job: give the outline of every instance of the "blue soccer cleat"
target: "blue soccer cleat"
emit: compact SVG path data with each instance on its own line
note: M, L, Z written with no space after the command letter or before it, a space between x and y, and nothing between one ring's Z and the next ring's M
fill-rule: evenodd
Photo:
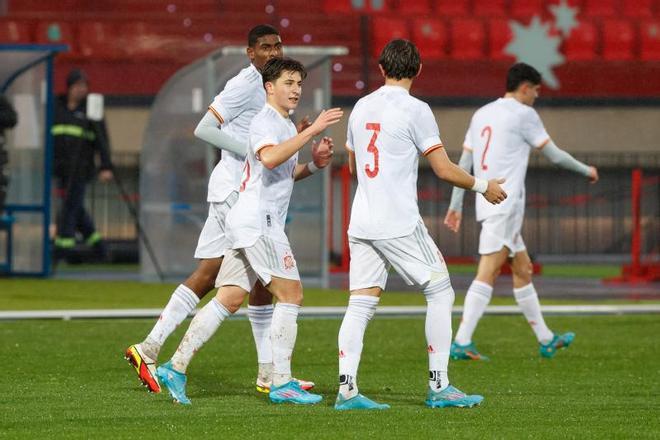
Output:
M172 366L171 361L168 362L158 367L156 371L156 374L161 384L165 385L175 402L185 405L191 405L191 401L186 395L186 391L185 391L187 379L186 374L176 371Z
M557 350L566 348L570 346L573 341L575 337L575 333L571 332L569 332L562 334L554 334L553 339L549 343L545 344L539 344L539 351L541 356L547 358L551 358L555 356Z
M389 409L391 405L385 404L380 404L372 400L361 394L358 394L352 398L346 399L339 393L334 406L336 410L380 410Z
M436 392L429 388L427 395L426 405L432 408L457 407L473 407L479 405L484 399L484 397L480 395L467 395L453 386L450 385L442 391Z
M474 343L472 342L466 345L460 345L456 342L452 342L450 350L450 355L453 360L477 360L488 361L489 358L479 353Z
M316 404L322 400L322 396L310 393L302 389L297 381L292 380L281 386L272 386L269 393L270 400L274 403L290 403L306 405L309 404Z

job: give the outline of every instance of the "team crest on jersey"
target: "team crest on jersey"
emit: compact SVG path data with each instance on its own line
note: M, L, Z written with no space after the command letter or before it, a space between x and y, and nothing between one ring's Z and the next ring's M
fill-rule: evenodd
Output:
M286 252L283 258L284 266L285 270L289 270L293 269L296 265L296 263L294 257L288 252Z

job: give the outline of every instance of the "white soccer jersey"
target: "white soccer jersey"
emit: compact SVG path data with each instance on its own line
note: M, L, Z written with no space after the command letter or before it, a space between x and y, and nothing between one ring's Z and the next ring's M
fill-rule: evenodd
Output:
M421 219L417 203L418 153L427 154L442 146L438 127L430 107L422 101L413 97L402 87L386 85L359 100L350 115L347 136L347 148L355 153L357 169L358 185L353 203L348 234L360 239L384 239L402 237L412 233Z
M276 145L296 136L296 127L290 119L284 117L268 104L255 116L250 125L249 148L241 179L239 198L227 217L226 224L228 238L232 248L237 249L252 246L262 234L277 242L288 243L284 230L288 207L294 183L294 173L298 157L298 152L283 163L271 170L263 166L258 157L259 151L265 146Z
M216 96L208 109L215 115L221 125L221 129L236 140L247 144L248 140L250 123L256 114L263 108L266 99L261 73L251 64L249 66L241 70L236 76L229 80L221 93ZM222 159L215 167L209 179L207 202L223 202L231 192L237 190L239 185L244 162L244 158L234 153L222 150Z
M505 178L505 182L502 186L508 196L505 201L497 205L489 204L484 197L476 196L476 219L481 221L490 216L509 213L515 209L524 209L525 187L525 177L531 148L538 148L546 144L550 139L537 112L530 106L521 103L513 98L500 98L480 108L473 116L463 146L473 152L474 176L484 179Z

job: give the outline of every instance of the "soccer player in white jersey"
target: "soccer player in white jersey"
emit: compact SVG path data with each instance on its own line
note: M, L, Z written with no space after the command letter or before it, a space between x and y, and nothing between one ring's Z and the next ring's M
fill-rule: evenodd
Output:
M543 318L537 293L532 282L532 265L521 234L525 204L525 179L530 151L539 150L554 164L587 177L593 184L599 179L596 168L583 164L555 145L547 133L537 112L532 107L540 89L541 75L535 68L523 63L512 65L508 72L505 96L482 107L473 115L467 132L459 165L469 172L472 167L477 178L507 177L504 187L509 197L505 202L496 206L490 205L477 198L476 203L476 220L482 224L479 242L480 258L476 277L469 288L465 300L463 316L451 350L452 359L486 359L477 349L472 340L473 333L491 298L495 281L503 264L509 260L513 276L513 295L539 341L540 354L545 357L553 357L558 349L568 347L574 339L574 333L556 334L549 329ZM464 192L455 187L444 223L454 232L459 232Z
M228 246L225 233L225 216L238 197L240 179L247 150L249 125L254 116L263 108L266 98L262 82L261 71L269 59L282 57L282 44L278 31L269 25L258 25L249 31L247 54L251 64L227 82L226 86L215 98L195 130L197 137L223 150L222 159L213 170L208 186L209 215L200 234L196 251L194 255L199 261L197 269L187 280L176 288L156 324L143 342L129 347L125 356L134 367L140 380L152 392L160 392L160 387L155 375L157 356L166 339L195 308L201 299L212 290L226 250ZM248 314L257 348L258 362L257 391L268 392L272 374L272 353L269 336L273 310L271 294L258 282L249 299ZM301 385L307 389L314 387L312 382L301 381Z
M368 322L372 318L387 281L389 268L393 267L409 285L414 285L424 292L427 301L426 336L429 361L429 386L426 403L430 407L473 407L483 400L483 396L467 395L450 385L447 372L451 339L451 316L454 294L445 263L439 250L429 235L420 215L417 203L417 187L418 157L421 153L427 158L435 174L447 182L482 193L489 203L499 203L507 197L495 178L489 181L475 178L450 161L442 145L437 124L429 105L409 94L414 79L420 73L421 65L418 50L410 41L394 39L384 47L379 59L379 66L386 84L358 101L349 118L346 146L349 152L349 165L353 174L357 174L358 185L353 204L348 232L350 247L350 300L338 335L340 385L335 407L339 410L368 409L387 409L389 405L377 403L359 393L356 378L363 345L363 338Z
M294 182L307 177L330 163L333 145L331 138L324 138L312 148L319 159L317 163L298 164L298 153L312 138L340 119L343 113L338 109L323 111L313 124L298 134L289 116L289 112L297 107L306 73L303 65L293 59L277 59L269 60L262 72L268 102L250 123L249 149L240 187L238 200L227 215L226 230L231 249L227 251L217 279L218 293L194 318L181 343L170 361L157 368L157 375L176 401L185 404L190 403L185 390L187 379L186 370L193 356L214 333L225 319L237 311L258 279L278 300L274 309L270 334L273 360L273 377L269 395L272 403L291 402L299 404L312 404L320 401L322 397L303 390L291 374L291 360L297 332L297 317L303 295L302 287L294 256L284 230L286 216Z

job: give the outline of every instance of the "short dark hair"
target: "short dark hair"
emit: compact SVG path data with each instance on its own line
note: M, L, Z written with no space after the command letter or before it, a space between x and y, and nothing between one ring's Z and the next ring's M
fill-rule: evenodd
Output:
M280 35L277 29L272 26L266 24L262 24L256 26L249 31L248 36L248 46L253 47L257 44L257 40L262 37L268 35Z
M273 58L266 63L262 71L262 77L264 86L268 82L274 82L279 78L284 71L296 72L300 73L302 79L306 79L307 73L305 67L299 61L289 58Z
M511 66L507 74L506 87L506 92L512 92L518 89L519 86L525 82L528 82L534 85L538 85L541 84L542 78L541 74L532 66L521 62L522 63L517 63Z
M421 62L419 52L417 48L412 42L402 39L394 39L387 44L383 49L379 58L379 63L382 67L385 73L386 77L400 80L406 78L413 78L418 74Z

